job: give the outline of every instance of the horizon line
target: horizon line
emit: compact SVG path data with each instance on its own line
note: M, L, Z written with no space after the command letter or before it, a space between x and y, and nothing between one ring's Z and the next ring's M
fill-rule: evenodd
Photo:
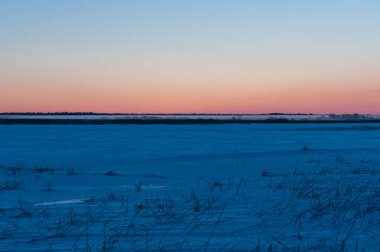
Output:
M380 114L380 113L358 113L354 112L350 113L338 113L334 112L328 113L297 113L299 112L292 113L280 112L258 113L145 113L123 112L103 112L81 111L69 112L65 111L45 112L11 112L0 112L0 115L87 115L85 114L92 115L335 115L376 115Z

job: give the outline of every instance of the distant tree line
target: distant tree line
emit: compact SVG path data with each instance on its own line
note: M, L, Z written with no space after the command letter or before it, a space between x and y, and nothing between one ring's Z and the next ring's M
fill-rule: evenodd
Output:
M355 113L353 114L329 114L329 118L334 119L357 119L355 120L362 119L366 119L371 118L371 116Z

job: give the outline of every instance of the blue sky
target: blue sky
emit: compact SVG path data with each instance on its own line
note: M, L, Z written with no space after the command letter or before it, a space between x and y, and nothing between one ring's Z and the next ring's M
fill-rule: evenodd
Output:
M0 111L75 111L185 113L194 112L257 113L277 111L290 112L361 112L375 113L380 104L376 98L380 93L380 1L227 1L216 0L202 1L101 1L95 0L35 1L1 0L0 5L0 87Z

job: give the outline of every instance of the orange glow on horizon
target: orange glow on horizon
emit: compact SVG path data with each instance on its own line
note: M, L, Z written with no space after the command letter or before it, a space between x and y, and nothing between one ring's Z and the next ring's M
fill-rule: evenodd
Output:
M217 89L213 86L195 87L176 87L152 89L146 88L131 90L121 88L115 89L108 89L102 86L89 89L85 88L79 89L75 92L65 88L45 90L40 90L11 93L11 90L2 92L0 103L1 112L88 112L111 113L184 113L237 113L248 114L277 112L290 113L313 113L317 114L340 113L379 113L380 103L378 96L380 88L374 88L370 85L359 90L349 85L345 87L333 86L326 88L322 85L313 84L308 86L302 85L286 85L277 88L275 93L270 85L258 88L247 86L243 89L234 89L232 85Z

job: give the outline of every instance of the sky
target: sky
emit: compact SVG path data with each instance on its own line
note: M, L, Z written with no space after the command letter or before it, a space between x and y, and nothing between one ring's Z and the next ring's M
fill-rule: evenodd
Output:
M0 0L0 112L72 112L77 111L113 113L266 113L274 112L293 113L380 113L380 0L317 0L313 1L297 0L176 0L67 0L63 1L43 0Z

